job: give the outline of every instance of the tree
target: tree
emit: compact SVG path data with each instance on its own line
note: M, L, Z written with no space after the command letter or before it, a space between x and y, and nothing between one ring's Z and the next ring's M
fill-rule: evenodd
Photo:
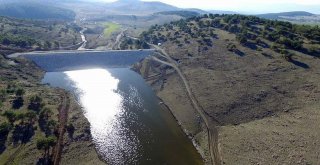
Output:
M48 121L48 119L52 116L50 115L54 115L53 114L52 110L48 108L45 108L41 110L39 114L39 120L41 120Z
M18 88L16 91L16 96L23 96L25 94L25 90L21 88Z
M17 118L17 114L15 112L11 111L5 111L3 115L4 116L6 117L11 124L12 126L13 124L16 120Z
M50 136L48 137L42 137L38 139L36 145L37 143L37 149L40 150L44 150L44 158L46 158L48 160L50 157L50 148L54 146L56 143L56 138L54 136Z
M236 39L242 44L243 44L247 43L247 39L245 35L241 34L240 34L236 36Z
M23 96L25 93L24 89L18 88L15 93L16 97L15 95L15 98L12 103L12 108L15 109L19 109L23 106L24 102Z
M30 124L32 124L36 121L37 117L37 114L36 113L32 111L28 111L28 112L24 114L26 119L27 119Z

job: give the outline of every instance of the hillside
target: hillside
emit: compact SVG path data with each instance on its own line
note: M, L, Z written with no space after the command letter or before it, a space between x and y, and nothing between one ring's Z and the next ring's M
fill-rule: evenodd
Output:
M39 21L18 19L0 16L0 45L1 49L0 53L9 54L7 53L19 51L44 50L66 48L81 42L80 34L78 32L80 28L76 25L68 23L62 23L51 21Z
M61 144L56 143L60 137L65 139L63 158L62 157L61 164L69 164L80 161L86 162L90 164L103 164L99 158L92 143L89 129L90 125L82 113L81 109L73 96L64 91L41 84L41 80L45 73L32 62L23 58L8 59L6 55L11 53L38 50L49 50L62 48L62 46L69 46L76 42L80 42L80 37L77 26L70 24L47 21L38 21L17 19L5 17L0 17L0 121L0 164L48 164L47 161L52 161L59 158L58 152L54 148ZM68 114L65 120L69 123L61 122L59 117L62 112L61 107L67 107ZM58 130L65 127L68 128L66 133L58 133Z
M62 20L69 21L74 20L75 16L75 13L71 10L66 9L58 7L56 7L51 4L44 3L39 1L40 2L32 1L14 1L12 2L0 2L0 16L5 16L19 18L30 19L51 20Z
M124 48L149 48L148 43L161 44L162 51L158 50L161 55L156 55L157 60L149 58L134 66L134 70L140 73L149 83L153 87L157 94L170 109L179 122L200 147L200 151L209 165L210 159L207 130L217 129L219 135L209 142L217 141L215 148L215 160L221 160L221 164L319 164L317 153L320 143L319 139L314 137L320 137L319 127L320 85L320 67L319 63L320 41L319 27L296 25L287 22L273 21L251 16L231 15L206 15L202 17L196 17L160 25L154 26L140 35L140 41L129 39L125 40ZM204 121L197 112L193 102L197 103L209 120L216 121L215 125L207 129ZM180 74L176 68L169 67L167 63L181 70ZM191 91L193 96L189 96L187 91ZM181 73L186 78L182 80ZM185 84L186 79L189 89Z

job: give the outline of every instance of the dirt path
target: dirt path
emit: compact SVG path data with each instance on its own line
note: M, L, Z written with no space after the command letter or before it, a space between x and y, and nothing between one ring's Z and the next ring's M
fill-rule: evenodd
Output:
M161 53L161 57L165 57L169 62L166 62L159 59L153 56L152 59L159 62L172 67L176 70L183 82L188 94L188 96L191 101L193 106L200 115L203 120L204 121L207 128L208 136L208 142L209 148L212 164L217 165L221 165L221 158L220 153L218 147L218 131L217 127L218 125L218 121L209 116L203 109L199 104L191 89L187 79L180 69L177 64L163 49L158 46L152 44L148 44L152 46Z
M66 92L61 90L61 101L62 101L59 107L59 128L58 133L59 135L57 141L55 148L54 146L53 161L54 165L59 165L60 163L62 151L64 143L64 134L66 131L66 127L68 119L68 113L70 104L70 100Z
M85 49L87 41L85 36L84 33L87 29L88 28L85 28L80 31L80 32L82 43L82 45L76 50L86 50L86 47Z
M123 36L124 38L125 34L125 31L127 31L127 29L123 30L117 35L116 40L113 45L112 48L112 49L116 49L120 50L120 46L121 42L120 42Z

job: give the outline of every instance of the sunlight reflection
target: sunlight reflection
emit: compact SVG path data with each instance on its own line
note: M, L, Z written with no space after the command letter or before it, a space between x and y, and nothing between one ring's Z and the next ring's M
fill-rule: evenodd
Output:
M123 105L123 99L121 95L116 92L118 86L119 80L115 78L105 69L90 69L86 70L68 71L64 73L73 81L79 95L79 99L85 111L85 114L91 124L91 133L100 153L106 156L109 162L117 164L123 164L126 159L123 157L135 157L136 152L139 142L133 133L122 125L121 117L125 111Z

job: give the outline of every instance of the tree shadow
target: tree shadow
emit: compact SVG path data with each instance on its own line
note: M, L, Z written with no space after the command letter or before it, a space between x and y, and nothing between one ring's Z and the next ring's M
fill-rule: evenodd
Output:
M305 63L292 59L293 60L288 61L290 62L297 66L298 66L305 69L309 69L310 68L309 65L308 65Z
M5 147L4 142L3 145L1 141L0 143L0 156L6 149L6 145Z
M313 57L320 58L320 50L316 51L309 51L308 49L304 48L299 51L305 54Z
M6 149L5 143L6 141L10 130L2 130L0 133L0 156Z
M263 52L262 55L267 58L269 59L273 59L273 56L269 54Z
M52 133L53 133L51 129L49 128L48 123L46 120L40 118L38 121L39 127L41 131L45 133L46 136L52 135Z
M44 156L44 157L38 159L37 163L35 164L38 165L49 165L53 164L53 163L52 159L48 156Z
M258 48L256 44L251 42L248 42L243 45L246 46L248 48L252 49L253 50L257 50L257 48Z
M24 144L30 141L34 134L34 129L32 124L27 123L27 124L16 125L13 131L12 136L13 142L16 144L20 142L23 144Z
M237 49L233 51L235 52L234 53L239 56L241 57L245 56L245 53Z
M270 48L270 46L266 43L262 41L260 41L256 44L262 47L263 48Z
M15 109L19 109L23 106L24 102L23 98L22 97L18 97L14 100L13 100L12 104L12 108Z

